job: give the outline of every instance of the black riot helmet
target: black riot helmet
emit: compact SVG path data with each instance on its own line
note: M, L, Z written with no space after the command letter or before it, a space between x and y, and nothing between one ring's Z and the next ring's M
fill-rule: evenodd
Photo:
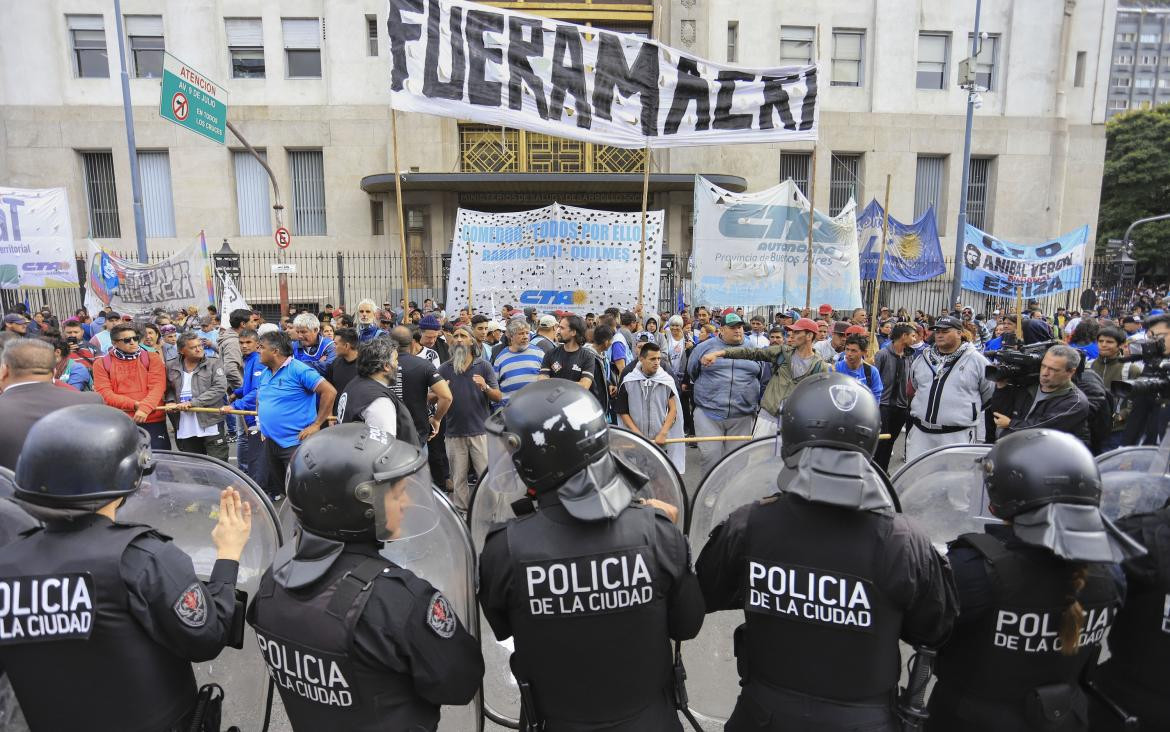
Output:
M154 471L149 435L120 410L105 405L85 404L56 410L36 421L29 431L17 462L14 477L16 498L31 504L53 508L94 507L138 491L142 478ZM84 439L71 439L79 430L85 431Z
M608 429L603 410L595 397L579 384L562 379L550 379L530 383L511 397L507 406L492 415L487 422L486 429L505 441L520 479L528 489L538 494L559 488L565 480L606 457L609 448Z
M304 529L316 535L340 541L387 541L417 536L435 527L437 518L426 458L417 447L363 423L353 423L335 426L314 434L299 447L290 463L286 477L287 499Z
M984 472L984 485L988 495L990 509L1000 519L1010 519L1021 513L1052 503L1099 506L1102 484L1098 468L1091 453L1080 440L1066 433L1047 429L1028 429L999 438L982 461Z
M872 393L852 377L838 372L830 372L809 376L801 381L783 403L780 420L781 456L786 459L803 448L820 446L860 452L871 457L878 443L881 423L880 411Z

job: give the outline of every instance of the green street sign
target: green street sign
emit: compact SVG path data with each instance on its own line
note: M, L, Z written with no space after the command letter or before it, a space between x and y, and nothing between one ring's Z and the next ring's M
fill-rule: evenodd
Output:
M164 57L159 116L220 144L226 144L227 90L169 54L165 52Z

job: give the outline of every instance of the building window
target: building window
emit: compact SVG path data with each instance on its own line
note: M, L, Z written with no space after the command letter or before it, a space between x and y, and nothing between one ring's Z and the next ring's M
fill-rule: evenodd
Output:
M227 18L225 24L233 78L265 78L265 67L262 24L260 18Z
M272 234L270 211L269 177L262 165L246 150L232 152L235 177L239 230L240 236L266 236ZM256 151L266 159L265 150Z
M376 236L384 235L385 231L384 210L384 202L378 199L370 199L371 223L371 235Z
M319 18L301 19L282 18L282 24L286 62L286 74L288 78L321 78L321 30Z
M1165 89L1170 88L1170 79L1164 78L1159 78L1157 84L1157 89Z
M102 15L67 15L66 19L71 38L74 72L78 78L109 78L109 67Z
M327 234L323 165L323 153L319 150L289 151L289 165L292 177L295 234L305 236L323 236Z
M1140 42L1144 44L1158 44L1160 41L1160 35L1157 33L1143 33L1140 37Z
M430 280L430 259L427 255L430 247L429 230L429 206L411 206L404 209L405 218L408 262L409 266L408 270L411 280L418 282Z
M1136 39L1136 34L1131 32L1125 33L1118 33L1117 38L1118 42L1125 43L1133 43Z
M780 59L779 66L810 66L813 61L813 42L815 30L813 27L795 26L785 26L781 28Z
M856 203L861 197L861 174L862 154L846 154L832 153L830 168L830 193L829 216L835 216L841 212L851 199Z
M142 186L144 217L147 237L175 237L175 230L173 196L168 152L138 152L138 160Z
M1118 88L1129 88L1132 84L1132 79L1128 77L1113 77L1111 80L1111 86Z
M811 152L782 152L780 160L780 180L784 181L791 178L803 195L808 196L808 189L811 161Z
M969 177L967 192L967 207L966 211L967 223L985 232L988 228L987 212L988 208L988 192L990 188L990 179L993 158L985 157L972 157L970 161Z
M1150 66L1157 65L1158 61L1158 55L1143 55L1141 58L1141 64L1143 65Z
M727 46L726 61L729 63L734 63L738 61L738 35L739 25L737 21L729 21L727 25Z
M1138 78L1134 80L1134 87L1140 89L1148 89L1153 88L1154 82L1153 78Z
M132 15L124 17L124 27L126 34L131 66L130 74L138 78L160 78L162 74L164 43L162 17L157 15Z
M1134 56L1130 55L1123 54L1119 54L1115 60L1115 64L1120 65L1132 65L1134 60Z
M375 57L379 55L378 33L378 24L376 15L366 15L366 24L367 54L371 57Z
M1170 56L1165 56L1167 57L1163 57L1161 61L1161 65L1166 66L1170 66Z
M1084 87L1087 58L1087 53L1083 51L1078 51L1075 58L1074 73L1074 87L1080 88Z
M917 89L944 89L948 73L948 65L950 33L920 33L918 41L918 54L916 84Z
M936 218L941 235L943 218L941 207L941 199L943 187L945 164L946 156L930 155L918 155L916 169L914 220L918 219L929 210L931 206L935 206Z
M121 238L116 187L113 164L112 152L82 152L82 157L89 212L89 236L93 238Z
M831 86L847 86L858 87L863 85L863 69L864 31L856 30L833 30L833 54L831 64Z
M994 91L997 87L995 79L997 54L999 35L990 35L980 43L979 53L975 60L975 84L989 91ZM968 48L973 38L969 33L968 38Z
M1127 99L1112 99L1107 103L1110 110L1127 110L1129 107L1129 103Z

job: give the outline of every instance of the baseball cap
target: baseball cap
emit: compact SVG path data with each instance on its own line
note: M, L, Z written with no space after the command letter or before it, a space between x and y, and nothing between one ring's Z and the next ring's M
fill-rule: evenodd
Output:
M503 331L505 330L505 326L498 320L491 320L488 324L488 332Z
M850 327L849 323L845 321L834 321L832 328L832 333L836 335L843 335L847 334Z
M833 307L828 304L821 304L818 308L818 313L822 315L827 315L833 313Z
M540 317L538 323L538 327L547 329L556 326L557 320L554 316L545 314Z
M437 331L441 329L441 328L438 318L433 315L426 315L420 319L418 326L419 330L428 330Z
M868 335L869 331L866 327L858 325L849 325L845 331L845 335L852 335L856 334L863 335Z
M29 323L28 319L18 313L11 313L4 316L4 324L14 324L19 325Z
M1144 322L1142 316L1136 315L1131 315L1126 317L1121 321L1124 323L1133 323L1140 324Z
M804 331L814 333L818 333L820 329L814 320L807 318L800 318L786 328L790 331Z
M932 330L947 329L963 329L963 324L959 319L949 316L944 316L937 319L931 329Z
M177 331L177 327L171 324L167 324L160 327L160 333L165 335L166 334L173 333ZM261 329L266 325L274 325L272 324L265 324L261 325Z
M736 326L743 327L743 321L741 317L733 312L728 314L724 315L722 325L727 326Z

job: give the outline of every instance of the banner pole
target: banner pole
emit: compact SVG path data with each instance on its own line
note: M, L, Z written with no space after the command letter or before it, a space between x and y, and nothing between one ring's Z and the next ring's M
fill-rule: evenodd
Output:
M878 319L880 298L880 288L882 284L885 258L888 239L889 203L892 174L887 174L883 211L883 219L880 250L871 307L871 331L869 345L867 351L871 361L875 355L877 350Z
M1016 335L1018 343L1022 344L1024 336L1023 334L1022 319L1022 287L1016 287L1016 308L1017 312L1016 323Z
M469 318L473 315L472 280L472 244L470 240L467 240L467 290L468 304L467 306Z
M815 207L814 203L817 162L817 146L814 145L811 162L810 179L807 198L809 203L808 228L807 269L805 308L811 310L811 299L813 275L814 247L813 241L814 237Z
M639 261L639 274L637 300L637 311L641 320L642 314L644 280L645 270L645 259L647 240L647 217L650 170L650 148L647 141L644 151L644 165L641 207L641 243Z
M402 259L403 281L404 317L409 314L409 270L407 256L407 245L406 241L404 209L398 151L396 111L392 106L391 111L392 145L397 214L400 244L400 251Z

